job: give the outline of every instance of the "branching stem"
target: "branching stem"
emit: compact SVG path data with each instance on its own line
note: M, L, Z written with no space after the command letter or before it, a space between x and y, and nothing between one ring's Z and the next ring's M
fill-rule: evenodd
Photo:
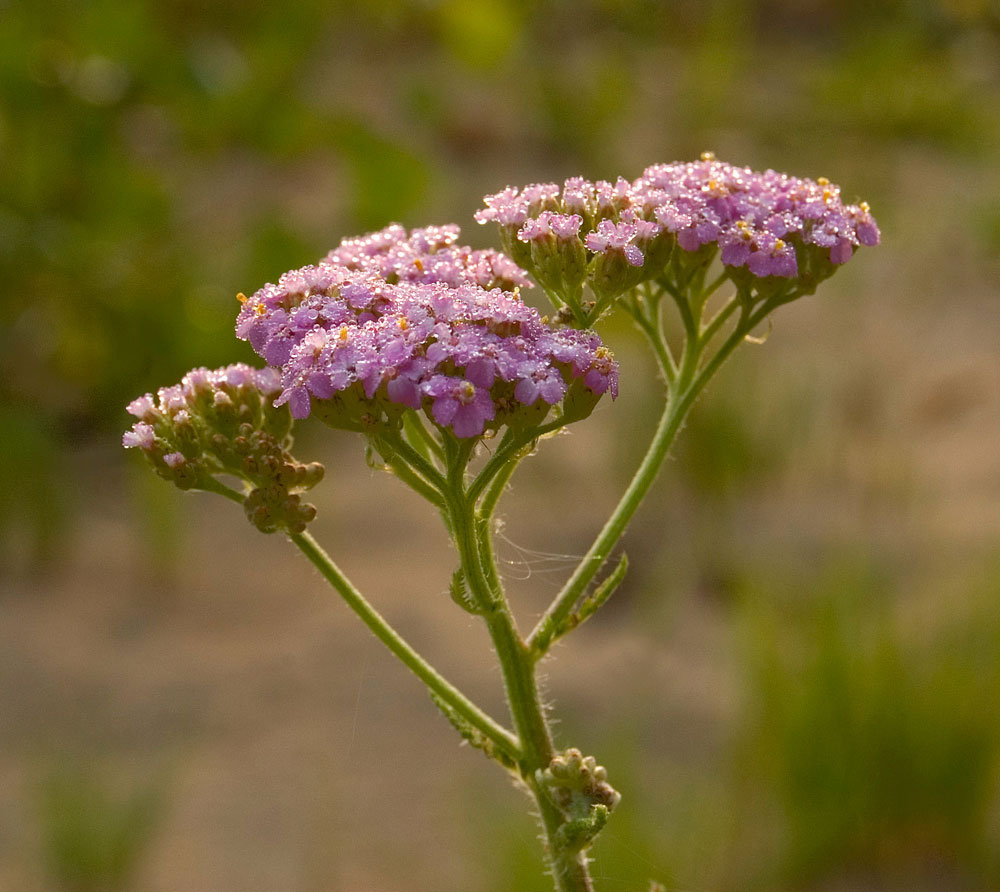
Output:
M615 547L655 479L691 406L715 373L754 327L773 307L766 301L752 313L745 308L733 331L707 363L699 370L699 365L705 346L740 303L734 300L701 332L688 302L676 291L675 296L687 337L678 374L669 387L667 402L647 452L617 506L577 567L536 625L528 639L528 645L537 660L544 655L554 638L561 633L574 608Z
M508 759L515 762L523 756L518 738L491 718L448 681L403 639L400 635L362 595L308 532L299 534L292 534L288 537L316 567L347 604L382 643L427 686L431 692L466 722L484 736Z

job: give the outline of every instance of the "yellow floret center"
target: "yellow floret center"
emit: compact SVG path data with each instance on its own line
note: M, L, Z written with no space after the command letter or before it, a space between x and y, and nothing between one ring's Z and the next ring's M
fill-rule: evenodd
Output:
M705 192L714 197L722 197L728 194L728 189L725 184L713 178L708 181L705 187Z
M464 381L457 387L457 398L462 404L466 405L472 402L475 396L476 391L475 386L470 382Z

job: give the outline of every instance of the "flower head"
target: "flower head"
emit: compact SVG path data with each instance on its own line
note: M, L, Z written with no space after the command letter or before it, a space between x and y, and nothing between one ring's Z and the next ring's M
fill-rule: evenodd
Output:
M243 504L251 522L267 533L280 529L300 533L315 515L315 507L301 501L301 494L320 480L324 469L318 464L301 464L289 455L291 418L287 409L273 407L273 400L281 392L280 379L274 368L256 369L239 363L216 370L193 369L176 385L159 390L155 399L150 393L132 401L126 409L139 420L122 436L123 447L139 449L159 474L183 489L218 489L217 475L235 476L247 482Z
M586 278L597 297L618 295L644 280L664 275L673 252L721 251L720 260L733 277L754 284L759 279L803 279L812 282L832 273L833 267L846 261L858 247L878 245L880 232L867 204L843 204L840 189L825 179L803 179L769 170L763 173L721 162L708 152L695 162L651 165L635 181L593 182L577 177L566 180L561 190L550 184L544 187L510 188L485 199L486 208L475 215L479 222L497 222L506 248L547 287L547 270L556 262L539 248L555 256L568 250L561 240L543 238L553 229L552 221L572 217L582 222L575 230L589 253ZM531 252L516 250L515 238L534 244Z
M506 284L524 276L504 255L485 252L473 263L473 252L453 247L458 227L439 227L407 233L397 226L378 233L345 241L317 266L291 271L245 300L237 322L237 334L280 371L280 391L275 402L299 419L315 412L330 425L362 431L374 430L382 423L396 424L403 410L423 409L438 426L461 438L476 437L503 424L522 422L539 399L548 407L558 404L577 378L595 402L605 390L617 391L617 366L595 335L576 342L577 333L552 329L516 293L497 284L496 270L507 270ZM557 219L544 218L548 238L574 238L581 221L570 217ZM548 200L546 187L535 187L532 201ZM571 341L575 351L571 359L562 356ZM485 262L492 271L487 277L480 273Z
M508 257L491 250L476 250L456 244L461 231L457 225L433 226L413 230L409 235L401 225L393 224L378 232L344 240L319 264L320 268L329 266L350 271L373 273L388 282L443 283L456 287L462 284L474 284L487 288L499 287L505 290L531 286L530 279Z

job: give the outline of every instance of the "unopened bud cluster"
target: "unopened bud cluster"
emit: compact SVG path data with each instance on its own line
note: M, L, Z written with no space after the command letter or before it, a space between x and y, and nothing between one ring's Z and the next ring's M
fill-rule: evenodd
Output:
M831 274L834 266L846 262L857 247L878 245L881 235L866 203L843 204L839 188L823 178L813 181L769 170L763 173L721 162L708 152L698 162L651 165L638 179L593 182L577 177L566 180L561 188L555 183L535 184L519 189L511 187L483 199L487 207L476 214L478 223L497 222L505 248L515 262L532 272L546 289L574 307L586 283L599 300L612 298L643 282L666 274L671 259L683 266L686 255L717 254L736 283L755 288L765 279L805 279L811 284Z
M272 405L281 388L277 372L238 364L211 371L203 368L192 370L176 385L158 390L156 399L149 393L128 405L128 412L139 419L123 437L124 447L140 449L159 475L183 489L216 489L218 475L230 475L245 480L244 507L250 522L266 533L281 529L298 534L315 517L315 507L302 501L301 494L319 482L323 474L322 464L301 464L289 454L292 419L287 409Z
M567 817L583 817L589 814L594 806L601 806L612 812L622 797L607 781L607 773L604 767L597 764L593 756L584 756L576 747L554 756L547 768L540 773L540 780L550 797Z
M559 846L571 851L581 851L589 846L605 826L610 815L621 799L621 795L608 784L606 770L591 756L584 756L577 748L571 748L552 758L548 767L536 773L536 779L544 792L566 818L557 835Z
M459 438L474 438L501 427L538 425L555 405L566 422L587 416L604 392L617 396L618 368L610 351L593 332L547 326L536 310L523 303L514 286L527 282L522 271L503 255L455 247L458 227L448 226L406 233L400 226L343 243L318 264L289 272L244 300L235 330L271 365L280 370L279 406L287 403L294 419L314 414L332 426L376 434L382 425L397 426L404 410L423 410L434 423Z

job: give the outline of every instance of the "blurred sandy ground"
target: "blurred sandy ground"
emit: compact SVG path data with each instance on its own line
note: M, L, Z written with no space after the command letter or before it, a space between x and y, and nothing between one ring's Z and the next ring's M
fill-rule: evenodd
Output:
M633 570L608 610L560 647L546 669L561 740L599 756L626 800L597 849L600 889L642 888L636 877L665 879L675 889L989 889L998 853L971 856L904 834L899 851L783 874L788 835L764 770L756 778L743 750L754 736L755 695L745 602L755 591L838 587L838 561L870 563L888 582L884 606L900 648L932 652L943 630L975 628L1000 652L997 546L1000 536L1000 384L997 239L984 224L1000 193L996 155L893 133L873 159L832 126L826 143L803 144L774 123L756 134L718 108L708 121L687 120L685 96L701 72L715 70L712 41L664 51L673 80L656 71L657 48L627 32L645 66L634 129L609 127L587 152L539 134L523 97L503 114L493 105L512 80L466 66L443 50L401 58L386 78L345 45L352 66L312 64L307 90L319 105L359 105L389 131L406 71L426 65L446 78L435 144L420 144L449 172L404 215L411 224L454 219L481 245L487 236L470 221L481 194L511 183L578 174L635 176L644 164L713 148L721 158L829 177L875 200L885 244L861 254L817 295L782 310L765 345L745 347L695 412L733 414L740 473L729 483L698 467L696 421L625 540ZM65 885L77 889L332 892L542 889L524 800L481 755L462 747L416 682L384 652L286 542L254 533L231 507L202 494L181 495L144 476L120 454L113 433L66 443L67 496L78 512L50 562L33 566L15 532L0 585L0 890L60 889L50 864L55 810L87 827L110 822L143 793L154 804L121 885ZM440 669L496 715L505 708L486 636L446 595L454 558L428 509L394 481L365 467L360 442L311 429L300 437L302 457L327 464L314 531L357 584ZM657 410L656 383L634 337L621 322L606 333L622 361L622 397L526 462L503 506L501 550L517 615L526 626L543 609L624 485ZM315 174L335 196L347 177L312 160L240 167L189 159L187 205L202 186L244 208L259 190L281 196L309 250L287 264L310 262L335 243L351 210L315 207ZM782 67L809 63L809 46L790 46L757 75L730 78L735 103L791 103L786 129L798 111L781 87ZM599 68L601 35L575 33L552 75L567 79ZM997 62L989 53L973 57L988 97L997 98ZM1000 839L995 761L992 794L977 831ZM980 109L993 147L1000 132L998 107ZM546 29L525 14L528 50ZM223 281L229 292L248 288L243 269ZM978 24L968 45L997 47ZM779 4L753 7L758 21L785 11ZM811 109L811 132L822 138L822 112ZM520 7L499 2L481 5L487 15ZM960 685L954 699L983 695Z

